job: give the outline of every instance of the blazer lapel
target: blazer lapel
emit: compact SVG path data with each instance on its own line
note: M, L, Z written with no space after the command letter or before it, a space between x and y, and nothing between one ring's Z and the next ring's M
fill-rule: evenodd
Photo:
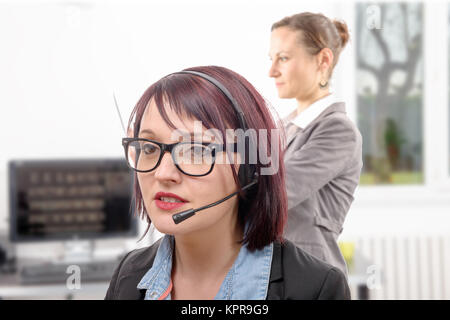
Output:
M285 149L287 148L298 134L299 132L303 131L302 128L298 127L294 124L291 122L289 122L286 127L285 129L286 131L286 144Z
M293 117L294 113L292 113L287 117L283 121L285 127L286 135L286 144L285 149L287 149L294 139L300 133L304 131L309 127L323 118L332 113L337 112L341 112L345 113L345 103L341 102L337 102L332 104L328 107L315 119L305 128L300 128L290 121L295 117Z

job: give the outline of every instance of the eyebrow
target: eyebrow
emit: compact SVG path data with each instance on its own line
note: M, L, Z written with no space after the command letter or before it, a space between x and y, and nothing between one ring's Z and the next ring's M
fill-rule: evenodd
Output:
M153 137L157 136L156 135L155 132L150 129L144 129L138 133L139 138L142 134L147 134ZM200 136L199 135L195 135L194 132L189 132L192 141L196 140L194 139ZM210 141L212 139L205 139L205 136L202 135L202 137L201 135L202 140ZM206 136L206 137L210 137L208 136Z
M138 134L138 136L142 136L140 135L145 134L152 135L153 137L154 133L151 129L145 129L141 130Z
M289 51L283 50L278 52L274 55L276 56L280 56L282 54L288 54L289 56L290 52ZM271 58L270 52L268 55L269 58Z

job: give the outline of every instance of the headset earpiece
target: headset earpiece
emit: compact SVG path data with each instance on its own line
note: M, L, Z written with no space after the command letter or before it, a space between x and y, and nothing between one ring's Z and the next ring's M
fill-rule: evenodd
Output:
M238 174L240 185L242 187L247 185L253 182L257 182L258 178L257 167L255 164L250 164L250 158L249 152L253 152L253 150L257 150L251 147L252 143L250 137L246 135L244 139L245 143L244 153L242 156L243 162L240 167Z

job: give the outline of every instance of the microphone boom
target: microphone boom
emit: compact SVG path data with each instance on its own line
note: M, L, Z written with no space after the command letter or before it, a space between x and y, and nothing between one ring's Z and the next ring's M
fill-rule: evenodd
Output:
M175 224L178 224L183 221L193 216L199 211L215 206L227 200L240 192L241 191L236 191L220 200L210 204L201 207L196 209L189 209L173 215L172 217ZM242 191L247 189L254 185L258 182L256 177L253 181L245 186L241 189Z

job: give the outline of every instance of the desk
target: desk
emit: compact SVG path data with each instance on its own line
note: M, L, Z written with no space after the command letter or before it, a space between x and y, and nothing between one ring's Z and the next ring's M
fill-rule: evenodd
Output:
M45 284L21 285L19 275L17 274L8 275L0 274L0 298L5 300L9 299L28 300L52 300L71 299L94 300L104 299L107 290L109 286L109 282L95 282L81 283L81 289L68 289L65 284Z

